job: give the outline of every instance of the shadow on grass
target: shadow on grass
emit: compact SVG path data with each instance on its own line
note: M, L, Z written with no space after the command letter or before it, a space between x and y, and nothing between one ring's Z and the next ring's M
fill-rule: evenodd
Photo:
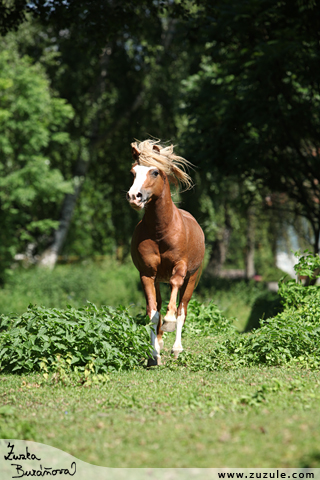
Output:
M301 468L316 468L320 467L320 451L315 451L308 454L304 455L300 460L298 467Z
M277 293L269 291L265 291L258 296L253 304L252 309L245 328L244 333L248 332L254 329L260 328L260 320L273 317L284 310L281 301L281 297Z
M239 309L235 316L240 320L240 315L245 313L244 305L246 305L249 312L241 322L244 327L242 327L244 333L260 327L260 320L272 317L276 315L283 310L280 296L275 292L268 290L266 282L255 282L252 280L213 277L205 271L196 292L202 300L208 298L218 299L218 304L220 308L224 309L226 305L231 304L238 305ZM230 305L227 313L230 314Z

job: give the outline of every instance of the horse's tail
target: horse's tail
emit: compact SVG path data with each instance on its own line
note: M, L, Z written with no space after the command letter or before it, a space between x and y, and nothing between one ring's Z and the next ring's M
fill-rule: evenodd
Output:
M203 259L201 264L198 270L195 284L195 288L196 288L200 280L202 274L204 262L204 259Z

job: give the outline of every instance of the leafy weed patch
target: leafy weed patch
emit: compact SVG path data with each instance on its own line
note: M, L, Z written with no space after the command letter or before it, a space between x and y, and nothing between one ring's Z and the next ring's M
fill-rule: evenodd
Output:
M232 369L245 366L261 365L274 366L293 365L309 369L319 369L320 365L320 288L316 285L305 286L295 280L283 281L279 285L279 291L284 306L284 310L272 318L261 320L261 328L252 331L252 333L238 334L229 322L217 311L214 303L210 305L212 321L206 316L207 312L203 306L194 304L192 312L200 312L191 327L186 326L185 334L208 335L225 333L221 338L208 338L209 347L202 353L185 351L181 354L176 362L171 362L170 368L179 367L188 368L192 371L212 371L224 369ZM299 262L295 267L297 274L312 277L320 264L320 257L309 254L301 257Z
M124 307L115 308L103 307L99 309L90 302L86 307L78 309L69 307L65 310L51 309L31 305L26 312L20 316L9 316L1 315L0 320L0 369L5 372L25 373L38 371L42 369L45 373L51 370L60 371L63 360L69 369L84 371L89 368L94 369L95 373L102 374L114 370L120 370L133 368L139 365L150 354L149 335L150 330L148 325L138 325Z
M150 326L146 317L142 315L133 318L124 307L102 307L98 309L94 304L88 303L85 307L77 309L69 306L66 310L33 306L20 316L0 316L0 371L18 373L36 372L41 370L47 381L50 372L55 372L54 376L49 378L52 383L66 383L68 375L81 372L75 383L86 384L104 382L107 372L132 369L140 366L151 353L150 340ZM183 337L188 338L195 338L204 345L200 348L185 349L176 361L169 357L164 368L171 370L179 368L196 372L201 371L210 372L252 366L296 366L309 369L320 369L320 287L311 285L307 287L293 280L281 282L279 291L283 300L284 310L273 318L261 320L261 328L245 334L238 334L231 320L226 318L212 301L207 306L193 299L189 304L188 319L183 330ZM319 256L308 255L301 258L296 268L297 273L312 276L320 264Z

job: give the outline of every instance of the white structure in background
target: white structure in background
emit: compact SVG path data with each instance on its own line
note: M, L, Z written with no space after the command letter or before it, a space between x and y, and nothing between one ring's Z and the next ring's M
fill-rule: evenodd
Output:
M276 266L283 271L289 275L293 278L297 278L294 269L294 265L298 263L298 258L294 256L294 252L299 250L299 243L297 234L292 226L288 226L287 231L289 241L289 245L284 246L283 242L279 241L277 254L276 257ZM290 252L287 251L290 247L291 246Z
M294 256L294 254L293 253L289 253L282 251L283 252L278 252L276 256L276 266L283 271L289 275L293 278L296 278L296 274L294 270L294 265L298 263L298 258Z
M296 274L294 270L294 266L298 263L299 259L292 253L299 250L299 244L298 237L293 227L289 226L287 231L291 246L291 250L288 254L283 244L279 243L276 258L276 266L282 270L293 278L296 278ZM319 280L316 282L319 283Z

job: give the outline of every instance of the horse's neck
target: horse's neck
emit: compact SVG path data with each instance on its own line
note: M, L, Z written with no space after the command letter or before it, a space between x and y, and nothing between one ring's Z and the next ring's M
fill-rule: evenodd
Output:
M145 214L145 220L149 228L153 230L157 234L162 236L165 232L170 226L173 220L174 212L176 208L172 200L171 195L169 184L167 183L164 187L162 194L154 201L150 203L147 207Z

